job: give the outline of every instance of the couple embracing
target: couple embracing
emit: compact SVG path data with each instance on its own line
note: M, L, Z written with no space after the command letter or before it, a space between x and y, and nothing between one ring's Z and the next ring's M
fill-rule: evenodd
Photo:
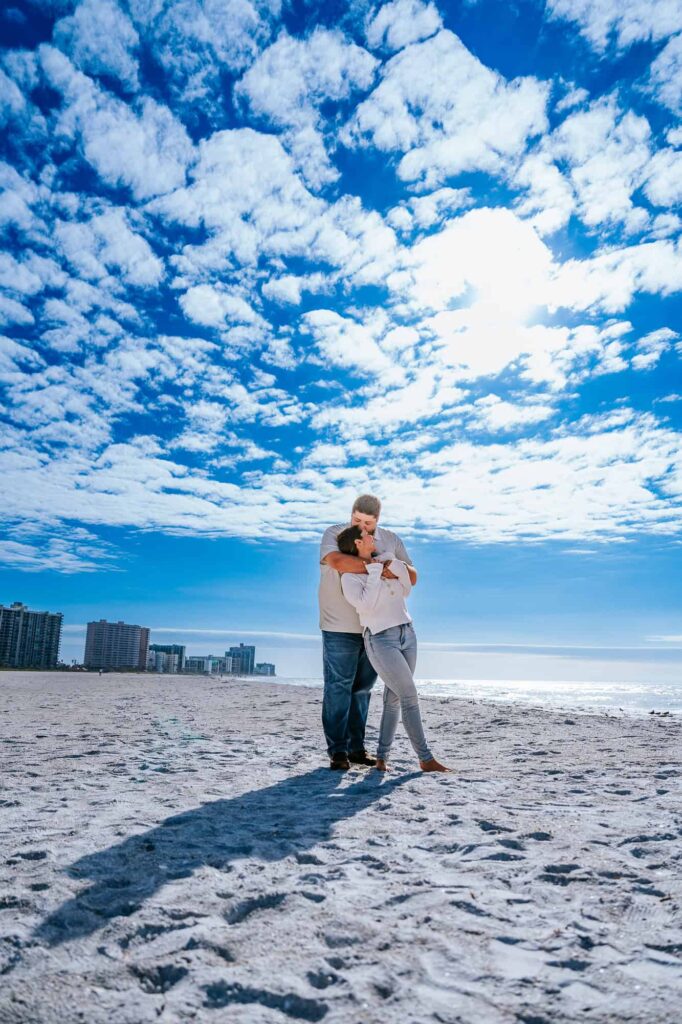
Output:
M361 495L353 505L350 524L333 525L324 532L320 550L320 627L322 631L324 688L322 720L332 770L347 770L352 763L387 770L389 754L400 716L423 772L449 771L435 759L426 740L413 673L416 666L417 640L406 600L418 577L402 541L396 534L378 526L382 503L374 495ZM365 731L371 692L379 674L385 685L376 759L365 750Z

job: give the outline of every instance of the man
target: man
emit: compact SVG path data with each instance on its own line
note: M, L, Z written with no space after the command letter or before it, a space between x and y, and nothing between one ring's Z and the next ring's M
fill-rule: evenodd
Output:
M349 525L355 525L375 538L375 560L384 561L383 555L390 555L407 563L412 586L416 584L417 576L403 543L396 534L378 526L382 503L374 495L360 495L353 504L351 522L328 527L323 536L320 551L321 576L319 589L320 627L322 631L324 688L322 720L332 770L347 770L351 763L369 766L376 764L376 760L368 755L365 749L365 731L371 691L377 678L366 654L358 613L344 597L341 586L341 573L367 573L366 563L359 557L343 554L338 550L337 537ZM386 566L381 574L386 578L396 578Z

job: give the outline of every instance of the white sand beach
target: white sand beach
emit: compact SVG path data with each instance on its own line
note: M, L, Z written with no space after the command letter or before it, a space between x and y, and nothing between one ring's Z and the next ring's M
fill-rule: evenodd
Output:
M562 1024L678 1024L682 1019L682 717L576 713L441 697L423 698L424 723L435 753L455 769L450 776L421 775L401 729L390 773L328 771L320 724L321 689L198 677L0 673L0 1024L140 1024L147 1021L267 1024L321 1020L343 1024ZM381 703L374 695L369 741L375 738Z

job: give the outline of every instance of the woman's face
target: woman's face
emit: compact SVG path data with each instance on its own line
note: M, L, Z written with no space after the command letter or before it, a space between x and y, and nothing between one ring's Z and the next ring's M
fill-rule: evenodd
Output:
M363 533L363 537L355 541L359 556L366 559L371 557L374 550L375 540L373 535L369 533Z

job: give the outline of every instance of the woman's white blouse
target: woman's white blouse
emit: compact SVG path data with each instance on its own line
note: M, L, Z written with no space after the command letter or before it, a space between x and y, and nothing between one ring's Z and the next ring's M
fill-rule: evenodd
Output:
M342 590L346 599L358 612L361 624L373 634L380 632L386 629L412 621L405 600L412 588L406 564L396 558L387 563L398 579L382 579L383 563L373 562L367 564L367 575L355 573L343 573L341 579Z

